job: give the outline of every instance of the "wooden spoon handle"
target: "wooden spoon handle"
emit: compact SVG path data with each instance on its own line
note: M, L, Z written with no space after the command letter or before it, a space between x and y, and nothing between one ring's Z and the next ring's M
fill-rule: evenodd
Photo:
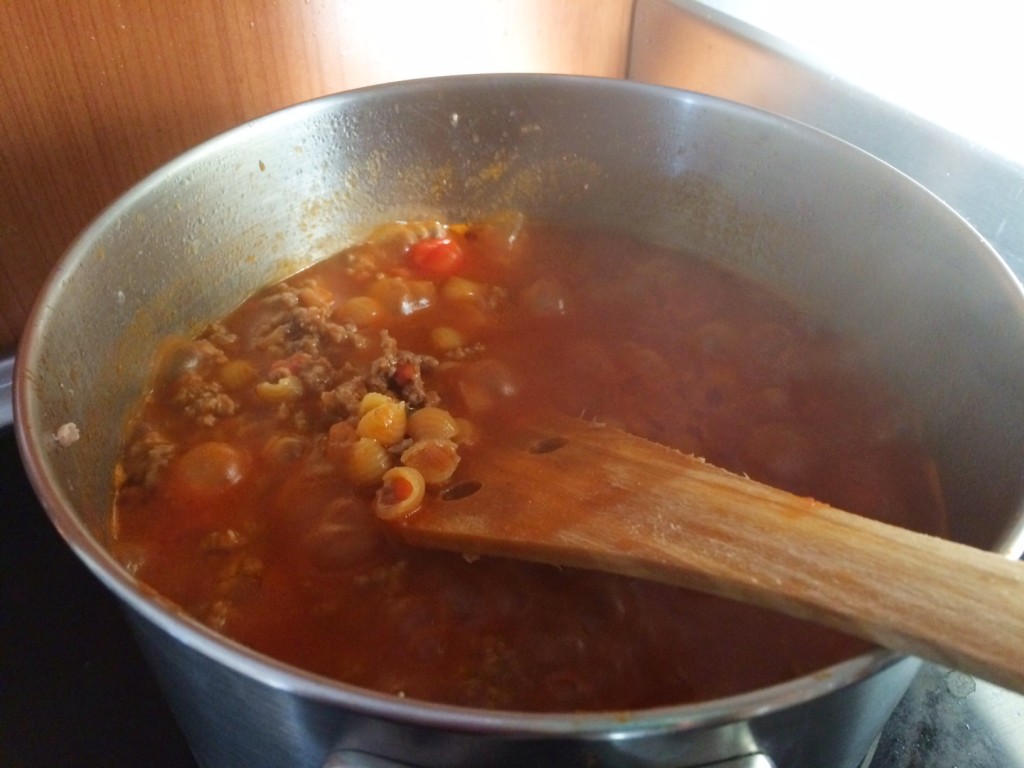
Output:
M570 418L531 434L521 445L487 455L479 490L464 498L430 505L395 526L401 537L411 544L612 572L692 588L768 607L967 672L1024 693L1024 564L991 553L880 523L734 475L697 459L617 430Z

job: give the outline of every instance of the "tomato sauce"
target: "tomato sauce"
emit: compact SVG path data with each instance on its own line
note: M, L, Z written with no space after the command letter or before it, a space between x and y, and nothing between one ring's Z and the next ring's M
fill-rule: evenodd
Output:
M523 224L520 216L508 215L462 226L423 222L386 224L364 242L258 293L195 339L169 339L157 353L150 393L127 431L113 516L116 555L137 576L199 620L260 652L330 678L406 697L467 706L529 711L611 710L677 704L733 694L809 673L867 650L864 642L777 614L713 597L628 578L409 548L388 535L374 505L432 505L520 421L551 408L606 421L793 492L916 530L942 534L944 516L933 463L921 447L915 413L889 391L860 350L760 287L696 258L613 235ZM421 499L405 480L382 493L383 472L425 455L411 449L421 428L434 435ZM364 422L362 416L383 402L394 414ZM395 419L414 424L389 436Z

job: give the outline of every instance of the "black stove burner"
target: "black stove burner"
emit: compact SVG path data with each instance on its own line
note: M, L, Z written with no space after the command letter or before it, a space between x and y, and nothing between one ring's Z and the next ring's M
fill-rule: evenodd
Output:
M0 764L22 768L62 767L159 768L190 768L195 762L134 641L118 603L62 541L35 498L18 457L13 430L0 428L0 639Z

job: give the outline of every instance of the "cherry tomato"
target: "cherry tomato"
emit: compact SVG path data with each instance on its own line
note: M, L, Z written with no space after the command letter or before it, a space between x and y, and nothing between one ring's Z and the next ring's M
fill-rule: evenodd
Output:
M455 274L461 270L464 260L462 251L458 244L449 238L426 238L413 243L407 255L408 263L413 269L423 275L435 278L442 278Z

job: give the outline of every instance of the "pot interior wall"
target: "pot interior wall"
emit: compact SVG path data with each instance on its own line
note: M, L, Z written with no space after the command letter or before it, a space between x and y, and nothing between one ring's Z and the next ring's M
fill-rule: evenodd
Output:
M17 402L22 444L44 501L67 537L81 521L102 542L122 424L143 389L154 339L170 333L190 333L229 310L256 288L335 252L383 220L428 215L462 220L513 207L531 217L616 230L702 254L767 283L838 328L869 342L892 377L919 402L939 455L952 515L952 535L959 540L1016 553L1020 552L1024 414L1024 311L1018 286L984 243L945 207L907 179L849 146L777 118L697 95L625 83L587 79L485 76L417 82L342 94L271 115L207 143L157 172L103 214L78 241L43 293L20 353ZM81 428L81 440L63 449L50 436L67 421Z

